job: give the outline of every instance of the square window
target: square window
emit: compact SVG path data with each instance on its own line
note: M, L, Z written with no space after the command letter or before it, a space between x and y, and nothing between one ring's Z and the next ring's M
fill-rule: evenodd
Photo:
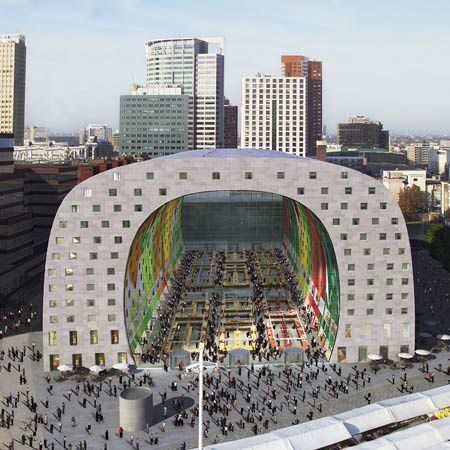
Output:
M409 268L409 263L402 263L402 270L408 270Z
M99 236L94 236L93 239L94 244L101 244L102 240L103 239Z
M108 306L115 306L116 304L116 303L115 299L108 299L107 302Z
M391 285L389 286L393 285L393 278L387 278L386 281L386 285Z
M96 315L88 315L87 320L89 322L95 322L96 320Z
M95 299L87 299L87 306L90 307L94 307L95 305Z
M112 322L116 321L116 314L108 314L108 322Z
M56 240L56 244L60 245L64 244L64 237L56 237L55 242Z
M49 317L50 324L51 323L58 323L58 316L53 315Z
M75 316L73 315L68 316L66 317L66 321L69 323L71 323L75 322Z
M350 316L354 316L354 309L347 309L347 315Z
M351 293L347 294L347 300L350 301L354 301L355 299L355 294Z
M115 284L113 283L108 283L107 286L107 290L110 291L114 291L115 289Z
M386 265L386 269L389 270L393 270L394 268L394 264L392 263L387 263Z
M352 225L359 225L360 221L360 219L358 218L353 218L352 221Z
M91 291L95 290L95 285L92 283L88 283L86 286L87 291Z
M409 283L409 279L407 278L402 278L402 280L401 284L404 285L408 285Z
M350 324L345 324L344 337L347 338L351 338L352 336L352 325Z
M403 315L407 315L408 313L408 308L401 308L401 314Z
M374 279L367 279L367 285L374 285Z
M387 209L387 203L383 202L381 202L380 205L380 209L384 209L383 210Z
M371 271L374 270L375 266L374 263L370 263L368 264L367 265L367 270Z
M122 237L120 236L115 236L114 239L114 243L117 244L121 244L122 242Z
M379 239L382 240L386 240L387 236L387 234L385 233L379 233Z
M86 275L90 276L94 275L95 271L94 272L94 268L86 268Z
M212 172L212 179L215 180L219 180L220 178L220 172Z
M350 248L346 248L345 250L344 248L344 256L350 256L351 254L351 250Z
M114 204L113 207L113 211L116 212L121 212L122 210L122 206L119 204Z
M348 208L348 203L341 203L340 205L340 209L343 210L347 210Z
M403 300L407 300L409 298L409 294L407 293L401 293L401 299Z
M68 255L68 259L71 260L76 260L77 258L77 253L73 252L70 252Z
M57 301L55 300L49 300L49 307L52 308L57 307Z
M47 271L49 277L52 276L56 276L56 269L48 269L48 273Z
M386 293L386 300L391 301L389 300L393 300L393 293Z
M367 233L360 233L360 240L367 240Z
M125 220L123 221L122 222L122 227L125 228L130 228L130 222L129 220Z
M340 239L343 240L347 240L347 234L343 233L340 235Z
M51 284L47 287L49 288L49 292L55 292L56 290L56 286L55 284Z
M90 260L97 260L98 258L98 256L96 252L92 252L88 255L90 256Z
M391 218L391 224L396 225L398 224L398 218Z
M138 188L135 188L134 191L134 196L142 196L142 189Z
M392 315L393 313L393 308L386 308L386 315Z
M155 179L154 172L147 172L146 175L146 179L149 180L153 180Z
M404 255L406 251L405 248L399 248L398 251L398 255Z
M109 228L109 221L101 221L101 227L104 228Z
M253 173L251 172L245 172L244 176L244 180L245 179L249 180L253 178Z
M60 221L59 224L59 228L67 228L67 221Z
M348 179L348 172L341 172L341 179Z
M355 269L355 264L348 264L348 271L354 271Z
M92 207L92 211L95 212L101 212L101 205L93 205Z
M328 210L328 203L321 203L321 210Z
M297 190L297 195L304 195L305 191L306 190L302 187L298 187Z
M374 187L369 187L368 190L368 194L375 194L376 190L376 188Z
M74 213L79 213L80 211L80 206L78 205L71 205L71 212Z
M368 256L371 255L371 249L369 248L364 248L363 253L364 256Z
M121 174L118 172L113 172L113 180L116 181L120 181L121 179Z
M350 187L345 187L345 194L350 195L348 194L352 194L352 188Z
M372 218L372 225L378 225L379 223L379 218Z
M75 306L75 302L74 299L66 299L66 306L69 307L73 307Z
M162 196L166 196L167 194L167 189L165 188L160 188L159 191L159 195Z
M88 225L88 221L81 221L80 224L80 228L88 228L89 224Z
M140 204L135 204L134 207L134 211L137 212L142 212L142 205Z
M81 238L79 237L72 237L72 244L80 244L81 242Z
M70 268L65 268L65 276L72 276L74 272L74 270Z
M355 286L355 280L353 279L348 279L348 286Z
M283 172L277 172L277 179L285 179L285 173Z
M368 204L365 202L361 202L360 205L360 209L363 210L367 210Z
M118 257L118 252L111 252L111 259L118 259L119 255Z
M88 198L91 197L92 197L92 189L84 189L83 192L84 197Z
M395 240L401 240L402 236L402 234L400 233L396 233L394 234Z
M188 179L188 175L187 172L179 172L179 179L182 180L186 180Z
M390 248L383 248L383 255L390 255Z
M370 293L366 294L366 300L369 301L373 301L374 299L374 295L373 293Z
M321 194L325 195L328 194L328 187L322 187L321 190Z
M107 268L107 275L114 275L115 273L115 268Z
M340 225L340 219L338 218L333 218L333 222L332 220L333 225Z
M309 172L309 179L317 179L317 173L315 172Z
M109 189L109 196L117 196L117 189Z
M55 261L59 261L60 259L60 253L52 253L52 260Z
M370 316L374 314L374 309L372 308L368 308L366 311L366 315Z

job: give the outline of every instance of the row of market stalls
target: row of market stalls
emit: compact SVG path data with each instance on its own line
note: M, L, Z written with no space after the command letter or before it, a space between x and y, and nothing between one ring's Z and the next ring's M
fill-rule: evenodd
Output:
M450 385L421 392L385 400L339 414L296 425L248 438L205 447L209 450L294 450L337 449L351 446L356 449L406 449L411 450L443 448L450 447L450 417L446 417L450 401Z

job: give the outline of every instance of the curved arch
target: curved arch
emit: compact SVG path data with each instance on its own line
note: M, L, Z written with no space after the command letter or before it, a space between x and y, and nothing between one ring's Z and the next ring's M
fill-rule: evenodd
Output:
M182 232L182 212L183 196L166 203L151 213L139 228L131 244L127 261L124 284L124 313L128 340L130 347L130 353L134 354L169 281L172 276L185 247ZM305 297L304 305L309 305L314 314L311 325L318 330L321 345L326 351L327 358L331 357L336 339L339 321L339 276L335 252L329 235L320 219L310 210L299 202L282 196L284 223L284 233L280 246L284 249L295 275L297 283ZM224 191L203 191L194 194ZM273 194L267 191L257 191L262 193ZM255 192L237 190L234 192Z

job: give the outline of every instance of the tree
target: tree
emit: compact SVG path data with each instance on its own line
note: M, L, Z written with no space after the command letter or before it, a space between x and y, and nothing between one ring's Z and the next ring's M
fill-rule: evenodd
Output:
M407 220L415 219L419 212L423 211L425 205L425 201L424 194L416 184L411 187L406 187L400 190L399 194L399 198L398 202L403 214Z

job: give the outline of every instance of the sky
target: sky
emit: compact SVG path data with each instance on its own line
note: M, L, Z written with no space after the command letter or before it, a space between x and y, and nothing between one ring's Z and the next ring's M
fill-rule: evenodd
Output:
M117 129L119 125L119 99L121 94L127 94L133 80L138 83L145 81L145 41L163 38L225 36L225 94L235 104L240 104L241 77L259 73L280 75L280 55L285 54L301 54L323 61L324 85L323 112L327 132L335 132L336 124L353 115L364 115L383 122L385 128L397 133L428 134L450 134L450 0L277 0L221 0L0 0L0 34L18 33L25 34L27 41L26 125L43 126L55 132L73 131L90 123L106 123Z

